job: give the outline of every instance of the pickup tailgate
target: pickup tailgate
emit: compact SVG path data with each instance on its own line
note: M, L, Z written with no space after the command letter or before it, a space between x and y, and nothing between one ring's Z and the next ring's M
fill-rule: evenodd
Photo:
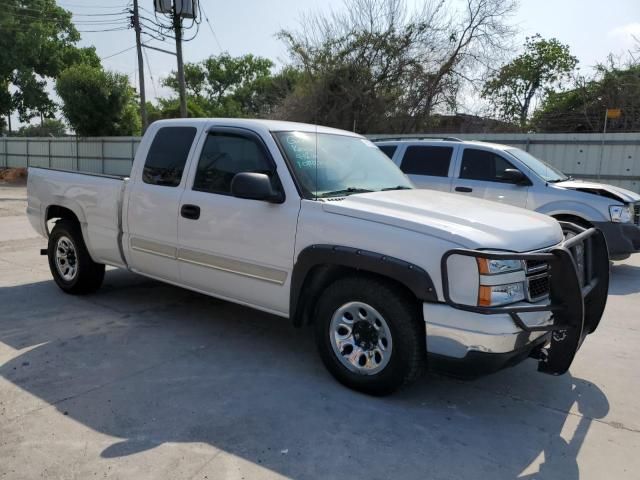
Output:
M27 212L31 225L45 238L48 234L46 224L48 212L54 212L60 208L70 210L80 222L85 242L92 258L96 262L120 265L123 264L119 246L121 229L122 199L126 179L121 177L37 168L29 168L28 181L28 201Z

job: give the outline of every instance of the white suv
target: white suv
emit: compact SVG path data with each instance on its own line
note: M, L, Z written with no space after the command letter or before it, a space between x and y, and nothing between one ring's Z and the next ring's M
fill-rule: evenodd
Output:
M640 250L640 194L610 185L575 180L523 150L510 146L485 142L465 141L452 137L435 138L390 140L374 140L378 147L391 158L413 182L417 187L459 193L529 209L586 227L595 226L603 232L606 238L611 260L621 260Z

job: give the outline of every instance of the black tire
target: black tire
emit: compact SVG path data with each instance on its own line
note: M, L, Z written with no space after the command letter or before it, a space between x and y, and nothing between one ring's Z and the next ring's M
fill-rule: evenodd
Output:
M93 261L88 252L78 223L63 219L58 221L55 225L49 238L48 245L48 258L50 270L57 285L65 292L71 294L86 294L91 293L99 289L103 281L105 270L105 266ZM63 237L71 241L74 252L73 259L76 270L73 278L65 278L59 269L56 263L56 251L59 240Z
M375 277L360 275L341 278L325 289L317 303L314 321L316 343L321 358L326 367L337 380L347 387L372 395L387 395L412 382L421 376L426 366L426 347L424 323L419 312L417 301L396 286ZM390 332L393 344L388 362L380 372L368 375L352 371L343 364L334 350L331 324L334 314L343 306L351 302L361 302L372 307L383 316Z

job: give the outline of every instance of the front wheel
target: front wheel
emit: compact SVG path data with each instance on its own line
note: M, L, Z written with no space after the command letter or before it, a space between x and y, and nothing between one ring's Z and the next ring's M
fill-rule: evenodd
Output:
M322 294L316 309L315 330L317 347L324 364L336 379L348 387L373 395L386 395L417 379L424 369L426 354L424 324L419 317L416 300L395 286L377 278L355 276L341 279L329 286Z
M78 225L67 220L60 220L56 224L51 233L48 244L48 257L50 270L57 285L64 291L71 294L83 294L90 293L98 289L103 281L106 266L93 261L88 252Z

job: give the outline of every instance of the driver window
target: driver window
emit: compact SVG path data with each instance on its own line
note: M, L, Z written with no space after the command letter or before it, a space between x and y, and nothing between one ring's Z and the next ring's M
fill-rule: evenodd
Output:
M501 156L489 151L468 148L464 150L460 174L460 179L467 179L510 183L510 179L506 178L504 171L507 169L515 169L513 165Z
M239 135L224 133L210 133L206 141L201 153L194 181L193 190L227 195L231 194L231 183L234 176L240 172L263 173L268 175L273 179L273 169L261 145L253 139Z

